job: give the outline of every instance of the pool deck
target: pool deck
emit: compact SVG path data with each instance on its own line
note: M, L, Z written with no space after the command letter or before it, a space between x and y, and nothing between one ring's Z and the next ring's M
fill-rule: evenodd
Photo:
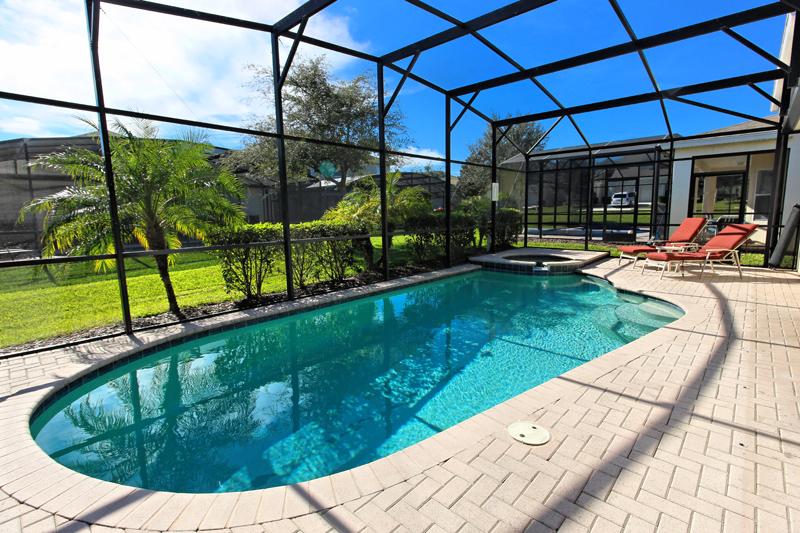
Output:
M0 361L0 531L181 531L210 530L243 532L390 531L547 531L782 532L800 528L800 275L745 268L743 281L724 267L700 280L690 271L685 278L672 274L659 281L657 271L635 272L613 259L594 264L585 272L610 279L617 287L662 297L683 307L687 314L670 325L596 359L405 450L356 469L298 485L241 493L190 495L147 491L94 480L59 466L35 445L27 429L30 413L45 396L79 374L157 338L190 334L224 321L319 305L337 297L331 295L162 330ZM504 426L518 419L534 420L552 431L551 443L530 448L509 438ZM347 291L349 297L395 286L391 283ZM399 284L418 282L442 274L425 274Z

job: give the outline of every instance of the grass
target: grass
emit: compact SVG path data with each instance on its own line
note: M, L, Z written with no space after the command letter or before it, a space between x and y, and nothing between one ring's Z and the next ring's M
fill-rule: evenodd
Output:
M121 323L121 308L116 272L94 273L90 264L74 264L49 278L40 268L26 267L3 269L0 274L0 335L0 348L87 329ZM220 269L215 259L205 254L182 254L171 270L171 277L179 303L184 307L234 300L234 296L226 293ZM132 316L137 317L150 316L168 311L164 289L151 258L140 260L127 260L128 287ZM282 272L278 272L267 281L267 292L285 291L285 280Z
M585 209L575 209L569 214L566 205L556 207L546 207L542 209L542 224L546 227L555 223L560 224L574 224L579 225L584 223L585 217ZM619 212L619 208L608 207L606 218L606 223L629 224L633 224L634 217L632 212ZM651 220L651 208L640 208L638 213L637 222L640 225L649 225ZM601 208L595 208L592 215L592 219L593 225L602 225L603 221L603 214ZM528 215L529 225L533 227L538 224L538 212L534 209L530 209Z
M554 248L572 250L584 250L584 245L583 241L569 241L547 240L533 240L529 238L528 243L528 247L539 248ZM589 251L609 252L612 257L618 257L619 253L615 246L593 243L589 243ZM523 242L518 242L519 247L523 246Z
M65 266L48 274L39 267L14 267L0 270L0 348L102 326L121 324L121 307L115 271L100 273L94 272L91 264L81 263ZM237 296L226 293L218 261L211 255L200 253L180 255L171 269L171 277L180 305L185 308L234 300ZM144 317L168 312L164 289L152 258L126 259L126 269L131 310L133 317ZM410 249L407 236L394 236L389 262L392 267L416 264L416 260ZM529 239L528 247L553 247L565 249L583 249L583 241L541 240ZM265 292L272 293L285 291L284 271L280 268L266 282ZM759 266L763 265L763 254L746 253L742 255L742 265ZM619 256L615 246L590 242L589 249L595 251L608 251L613 256ZM380 237L372 237L376 262L382 255ZM785 258L786 267L791 266L791 258Z

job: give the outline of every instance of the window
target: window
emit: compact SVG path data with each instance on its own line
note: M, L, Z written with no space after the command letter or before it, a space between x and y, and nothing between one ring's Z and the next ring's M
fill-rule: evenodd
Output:
M753 207L754 209L753 218L755 222L766 222L771 208L771 199L774 182L773 170L759 170L756 179Z

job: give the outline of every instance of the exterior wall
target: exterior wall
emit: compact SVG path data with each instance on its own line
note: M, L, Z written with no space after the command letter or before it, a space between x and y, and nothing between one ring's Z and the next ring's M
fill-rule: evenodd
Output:
M787 176L784 200L783 219L783 223L786 222L793 206L800 202L800 135L792 135L789 140L789 156L787 168Z
M670 225L680 224L683 219L687 217L692 162L690 161L675 161L673 167L672 188L670 204Z
M687 216L692 168L691 158L695 157L721 155L774 150L775 142L775 133L769 132L737 136L704 140L697 142L676 143L675 154L676 161L673 166L673 177L670 224L678 224ZM789 142L789 156L782 223L785 223L793 205L800 202L800 135L791 135ZM751 179L750 187L755 186Z

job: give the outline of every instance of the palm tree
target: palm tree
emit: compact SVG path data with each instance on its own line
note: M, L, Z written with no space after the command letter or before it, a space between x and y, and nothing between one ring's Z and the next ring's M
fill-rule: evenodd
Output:
M362 179L357 182L352 191L345 195L339 203L324 214L322 219L333 220L354 221L362 222L367 225L372 233L379 232L381 225L381 207L379 182L375 179ZM405 222L411 216L422 213L432 213L432 208L427 192L420 186L406 187L399 187L402 176L402 172L387 172L386 179L387 207L387 224L390 235L388 245L391 249L393 239L391 234ZM364 242L365 248L365 256L370 270L376 266L373 259L373 250L370 238Z
M210 146L200 135L191 133L181 140L160 139L158 127L147 121L139 121L131 128L116 120L111 129L110 150L115 177L116 193L123 242L137 242L147 250L173 250L182 247L181 238L204 239L211 228L240 224L243 220L243 209L234 201L243 197L243 187L229 171L215 167L209 160ZM58 171L71 177L74 184L54 194L33 200L20 211L20 221L32 214L43 214L42 256L50 256L60 253L71 255L112 254L114 250L102 154L86 149L69 147L61 151L45 155L37 159L33 165ZM170 311L178 317L182 317L169 274L169 266L174 260L174 255L164 254L153 257L166 292ZM95 270L104 271L114 266L113 260L95 261Z

